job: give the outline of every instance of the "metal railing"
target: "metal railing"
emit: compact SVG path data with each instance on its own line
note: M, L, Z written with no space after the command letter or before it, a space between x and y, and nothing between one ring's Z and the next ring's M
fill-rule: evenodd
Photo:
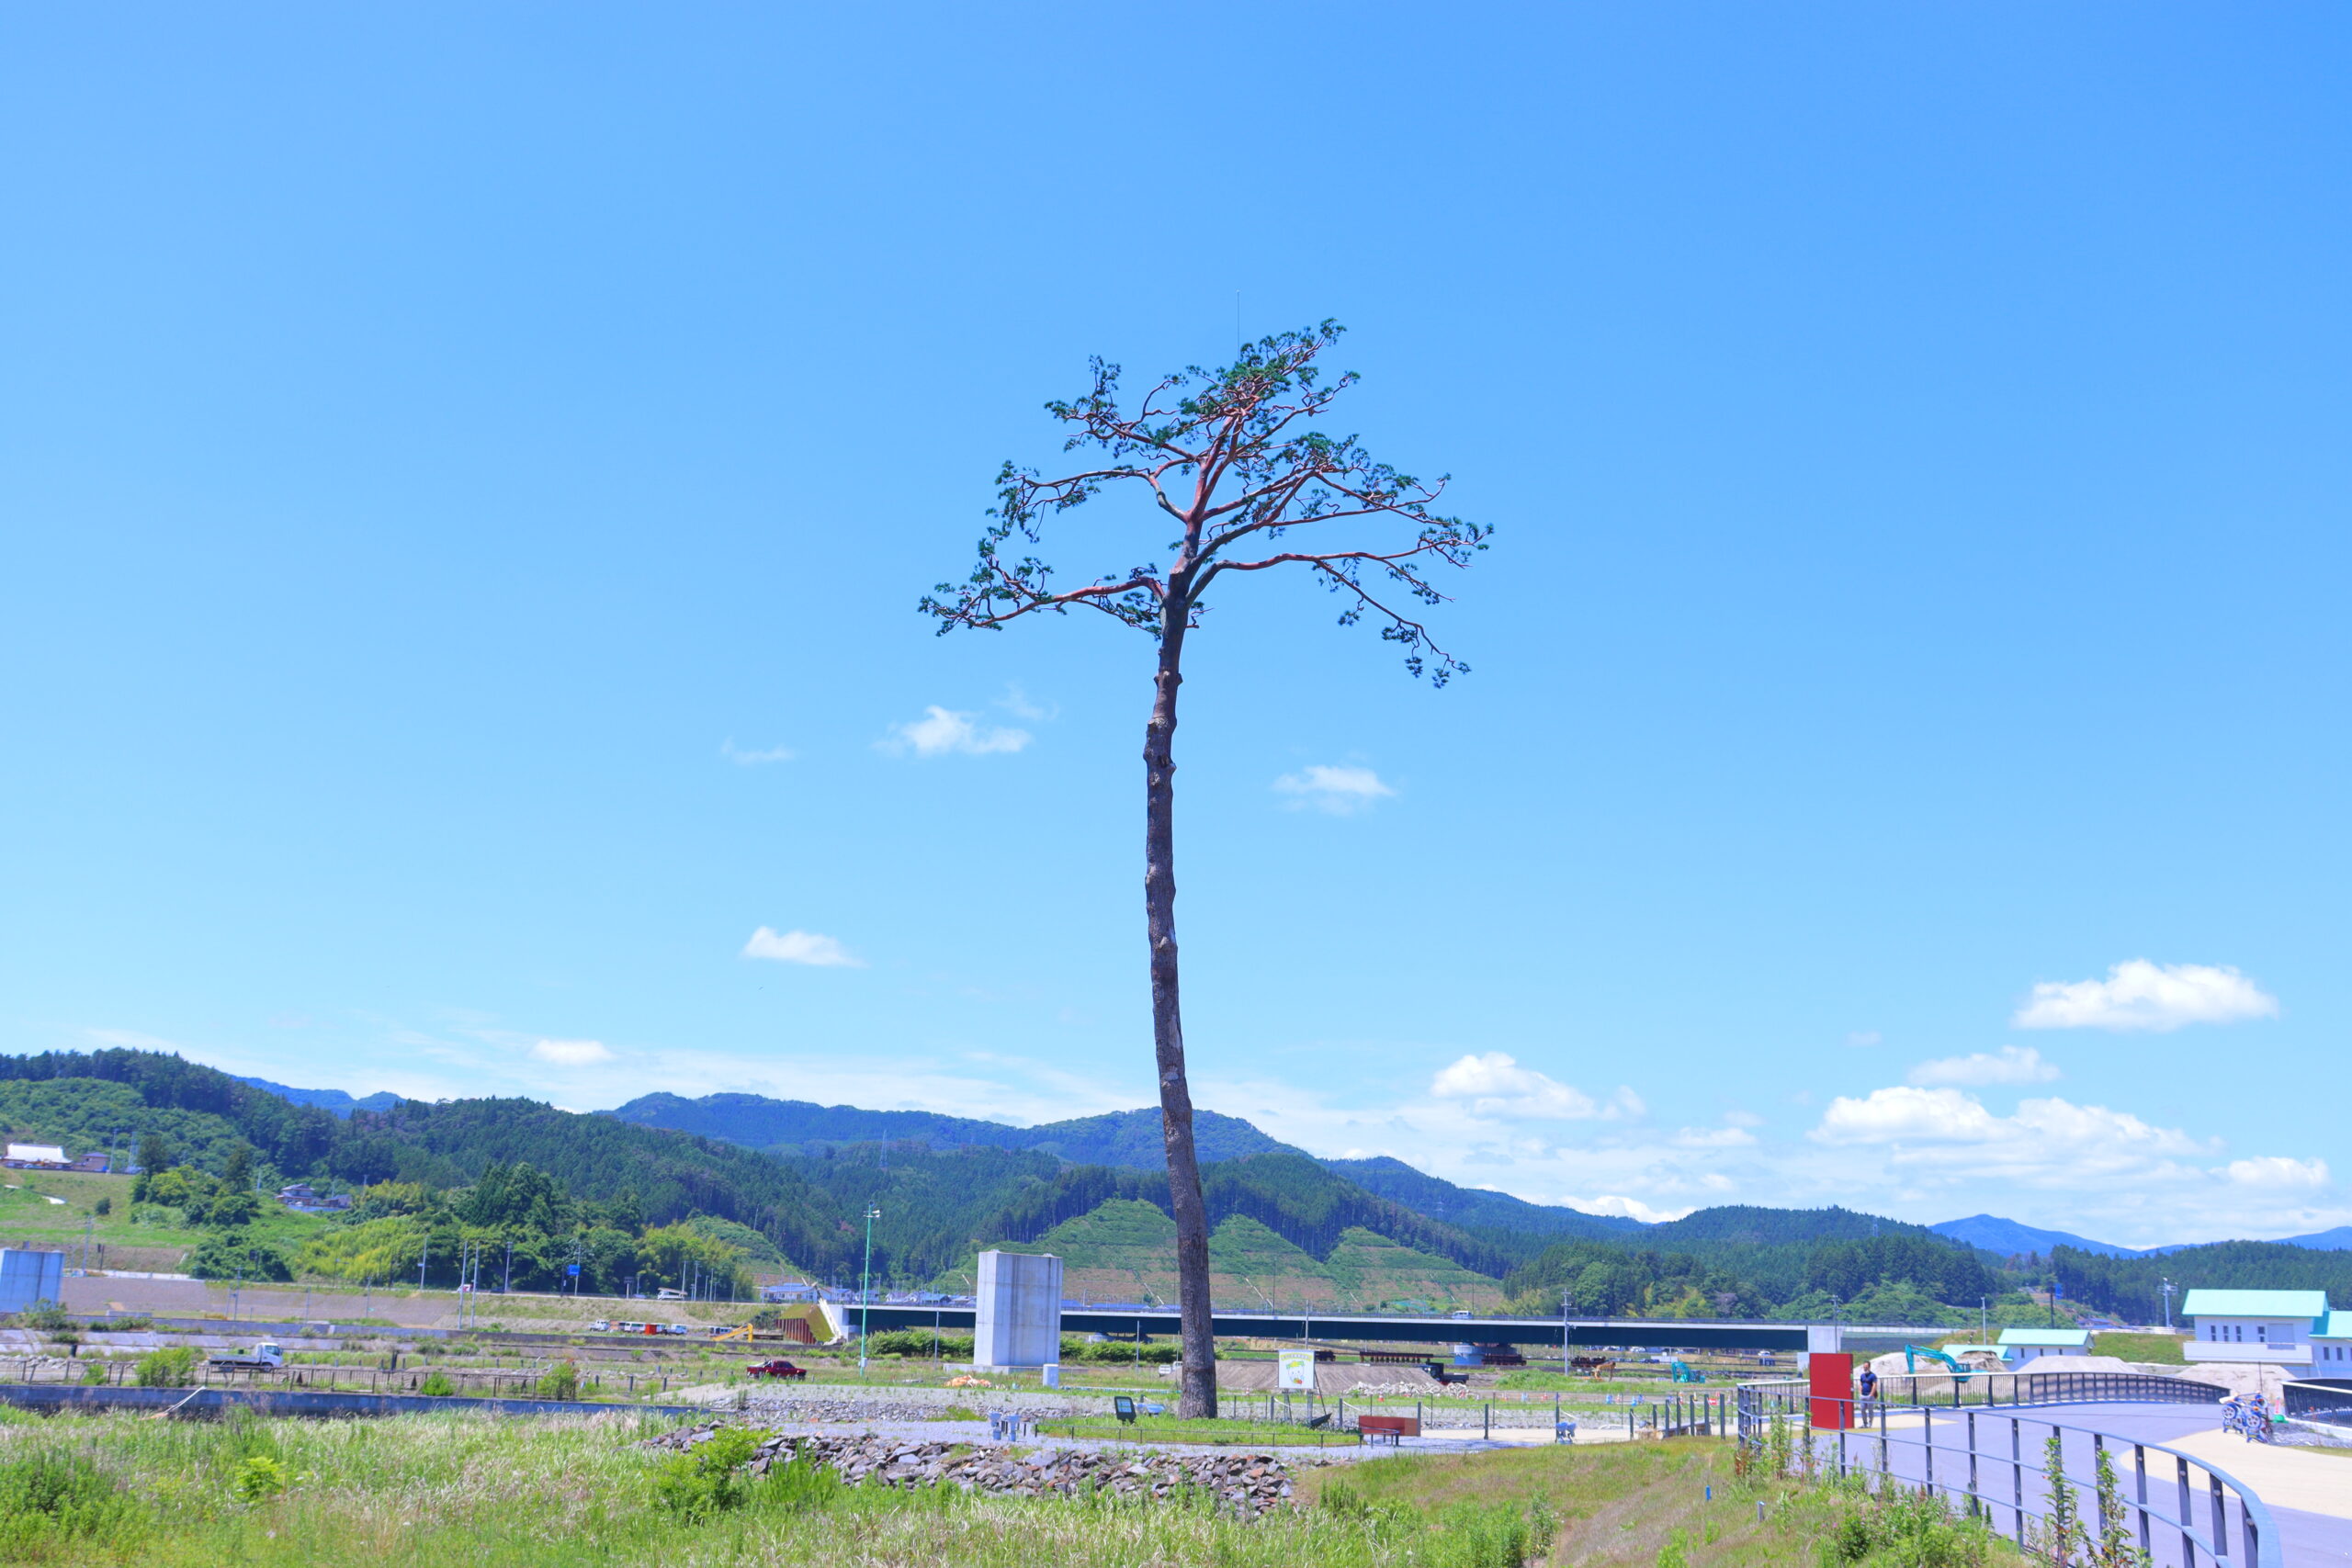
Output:
M2321 1422L2333 1426L2352 1425L2352 1382L2324 1381L2290 1381L2283 1383L2283 1413L2291 1417Z
M1960 1502L1964 1510L2030 1548L2030 1520L2045 1522L2057 1487L2097 1498L2097 1530L2121 1523L2154 1568L2284 1568L2280 1540L2270 1513L2257 1494L2225 1471L2179 1450L2086 1427L2075 1427L1978 1405L1946 1415L1946 1407L1815 1396L1804 1382L1746 1383L1738 1388L1738 1439L1751 1455L1765 1451L1772 1427L1783 1427L1812 1464L1842 1477L1875 1477L1881 1485L1905 1485ZM2129 1468L2118 1467L2123 1520L2111 1520L2094 1480L2102 1453L2113 1460L2129 1451ZM2059 1437L2062 1457L2055 1474L2043 1458L2050 1436Z
M1952 1407L2095 1403L2117 1401L2205 1404L2217 1403L2230 1392L2222 1387L2164 1375L2099 1371L1998 1372L1978 1371L1957 1376L1948 1371L1884 1376L1877 1381L1877 1396L1893 1404Z

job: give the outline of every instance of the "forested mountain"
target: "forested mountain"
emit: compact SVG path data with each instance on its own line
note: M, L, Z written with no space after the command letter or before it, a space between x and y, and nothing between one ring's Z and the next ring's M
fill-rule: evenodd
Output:
M1940 1223L1930 1227L1938 1234L2002 1257L2046 1256L2062 1245L2083 1252L2122 1257L2140 1256L2139 1250L2096 1241L2069 1233L2041 1229L1991 1214L1978 1214L1968 1218Z
M967 1146L1036 1151L1078 1164L1161 1169L1165 1158L1159 1113L1156 1109L1114 1112L1023 1128L999 1122L911 1111L875 1111L734 1093L714 1094L693 1100L659 1092L638 1098L605 1114L628 1122L684 1132L786 1155L868 1143L915 1143L944 1151ZM1202 1160L1221 1160L1290 1149L1244 1120L1196 1110L1194 1139Z
M239 1077L237 1081L268 1091L295 1104L317 1106L339 1117L347 1117L354 1110L388 1111L400 1104L401 1097L389 1092L379 1092L357 1098L339 1089L310 1089L289 1087L262 1077L246 1076Z
M172 1165L144 1200L214 1230L257 1223L252 1187L301 1177L366 1190L365 1222L304 1242L289 1265L346 1278L413 1247L429 1259L481 1233L514 1240L532 1270L553 1269L571 1249L603 1280L652 1268L728 1269L729 1258L850 1281L864 1264L866 1207L876 1206L873 1261L881 1279L906 1284L936 1279L987 1245L1033 1246L1050 1233L1101 1249L1114 1231L1126 1257L1158 1233L1134 1216L1169 1208L1155 1111L1130 1112L1030 1128L735 1097L630 1102L747 1135L797 1134L763 1148L612 1114L580 1115L523 1100L459 1100L336 1113L169 1055L112 1050L0 1059L0 1118L10 1131L83 1151L160 1139ZM1840 1208L1796 1212L1733 1205L1649 1226L1459 1188L1390 1159L1321 1162L1276 1143L1245 1122L1204 1115L1204 1125L1236 1154L1204 1165L1204 1197L1247 1291L1358 1293L1403 1269L1440 1292L1446 1269L1501 1282L1529 1311L1649 1314L1825 1316L1922 1322L1990 1304L1994 1316L2028 1310L2018 1286L2042 1283L2054 1264L2069 1301L2146 1322L2162 1311L2156 1283L2317 1287L2352 1305L2352 1253L2235 1242L2155 1257L2107 1257L2066 1246L2015 1264L1927 1229ZM842 1142L871 1119L922 1136ZM1120 1266L1142 1279L1139 1253Z
M1455 1226L1516 1263L1530 1260L1554 1241L1564 1237L1630 1241L1648 1229L1642 1222L1624 1217L1590 1214L1563 1206L1537 1204L1507 1194L1464 1188L1424 1173L1393 1157L1321 1160L1321 1165L1372 1192L1433 1221Z
M2318 1249L2284 1242L2234 1241L2177 1249L2164 1256L2109 1257L2060 1246L2049 1259L2067 1300L2138 1322L2160 1322L2163 1310L2162 1282L2168 1279L2182 1291L2193 1288L2310 1289L2327 1291L2332 1308L2352 1309L2352 1252Z

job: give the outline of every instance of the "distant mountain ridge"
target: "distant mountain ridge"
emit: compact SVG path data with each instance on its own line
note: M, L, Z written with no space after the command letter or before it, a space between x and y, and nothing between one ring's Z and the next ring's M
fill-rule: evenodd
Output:
M387 1091L381 1091L356 1099L345 1091L331 1089L308 1089L290 1087L260 1077L231 1075L238 1081L269 1092L298 1105L316 1106L345 1120L356 1111L382 1111L391 1110L401 1103L402 1097Z
M598 1115L771 1151L799 1153L865 1143L916 1142L941 1151L968 1145L1040 1152L1076 1164L1144 1169L1161 1169L1165 1156L1158 1110L1118 1111L1027 1127L918 1111L874 1111L738 1093L714 1094L693 1100L658 1092L640 1097ZM1205 1164L1274 1152L1305 1155L1240 1119L1196 1110L1193 1127L1199 1158Z

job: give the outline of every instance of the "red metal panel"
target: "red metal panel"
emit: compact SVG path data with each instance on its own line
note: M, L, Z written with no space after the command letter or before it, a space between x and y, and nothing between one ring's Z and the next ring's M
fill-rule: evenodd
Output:
M1815 1428L1838 1429L1852 1428L1856 1424L1853 1388L1853 1357L1851 1353L1814 1352L1809 1360L1809 1425Z

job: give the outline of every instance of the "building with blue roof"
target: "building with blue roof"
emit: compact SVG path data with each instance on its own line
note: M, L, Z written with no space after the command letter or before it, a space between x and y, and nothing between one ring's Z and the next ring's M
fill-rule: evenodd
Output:
M2188 1292L2182 1308L2193 1325L2193 1335L2182 1347L2188 1361L2245 1362L2301 1366L2313 1362L2314 1344L2333 1315L2324 1291L2220 1290L2199 1289Z

